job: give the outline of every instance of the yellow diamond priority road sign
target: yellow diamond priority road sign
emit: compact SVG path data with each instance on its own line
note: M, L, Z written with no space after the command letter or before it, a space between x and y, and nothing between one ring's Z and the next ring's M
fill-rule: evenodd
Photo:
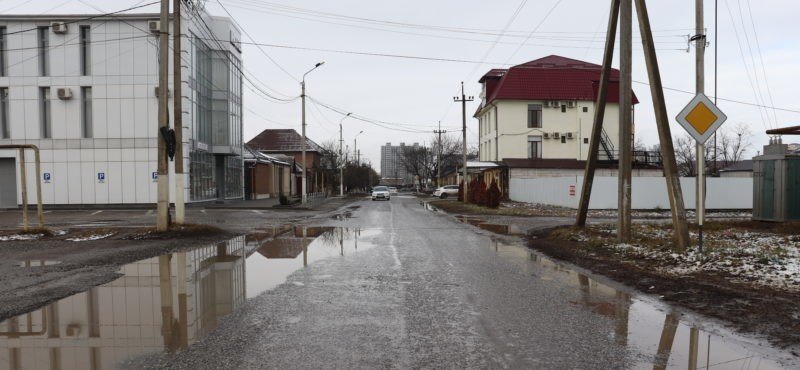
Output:
M677 115L676 119L695 140L700 143L705 143L710 137L726 120L727 116L719 110L707 96L699 92L692 101Z

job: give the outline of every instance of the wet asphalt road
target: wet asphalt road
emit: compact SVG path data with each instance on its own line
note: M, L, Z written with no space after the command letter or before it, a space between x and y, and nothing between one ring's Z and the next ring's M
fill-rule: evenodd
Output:
M416 199L396 197L389 202L358 202L362 207L353 213L353 218L341 221L326 221L330 225L359 227L374 236L360 240L363 250L369 242L373 247L350 256L319 261L291 275L286 283L251 300L248 305L225 320L215 332L178 355L161 357L149 364L159 367L197 369L246 368L625 368L630 354L613 340L614 320L571 303L580 299L580 291L571 287L538 279L535 272L508 258L498 258L488 236L477 233L470 227L424 209ZM542 227L569 221L542 218Z

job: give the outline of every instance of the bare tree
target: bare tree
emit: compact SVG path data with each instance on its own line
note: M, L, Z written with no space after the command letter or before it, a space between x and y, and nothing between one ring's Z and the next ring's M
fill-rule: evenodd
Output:
M684 134L676 138L674 142L674 148L679 176L689 177L693 177L697 175L696 166L696 142L689 134L685 133Z
M752 145L752 132L747 124L740 123L732 128L725 130L718 134L717 145L717 160L720 169L742 161L747 151Z

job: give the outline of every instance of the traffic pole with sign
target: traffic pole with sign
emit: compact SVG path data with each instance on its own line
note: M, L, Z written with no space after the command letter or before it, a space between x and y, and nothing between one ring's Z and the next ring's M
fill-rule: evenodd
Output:
M699 233L699 245L701 253L702 251L702 236L705 213L705 180L704 176L705 158L705 153L704 144L726 120L727 116L717 108L710 99L703 93L698 93L676 117L678 123L697 141L697 205L696 210Z

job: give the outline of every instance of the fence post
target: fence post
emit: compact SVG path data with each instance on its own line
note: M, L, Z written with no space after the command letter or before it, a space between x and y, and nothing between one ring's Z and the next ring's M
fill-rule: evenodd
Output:
M27 183L26 174L25 155L24 148L20 148L19 151L20 171L21 191L22 202L23 224L23 230L28 232L29 228L29 224L27 196Z

